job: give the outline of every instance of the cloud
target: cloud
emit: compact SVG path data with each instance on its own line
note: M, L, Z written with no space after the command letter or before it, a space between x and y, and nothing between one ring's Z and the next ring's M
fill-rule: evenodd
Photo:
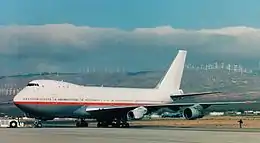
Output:
M30 26L32 25L26 26L13 25L11 26L4 26L0 27L0 36L2 37L1 42L2 48L2 52L6 52L4 50L8 51L9 47L7 46L16 47L14 46L18 47L22 46L18 44L21 44L39 42L58 45L71 45L77 47L83 46L86 48L91 48L90 44L95 44L98 39L102 37L102 34L111 32L116 30L111 29L95 28L91 28L86 26L82 27L77 27L73 25L69 24L47 24L49 25Z
M184 49L188 50L188 61L198 63L216 60L232 61L237 63L247 61L247 63L258 60L260 56L260 29L242 26L232 27L227 27L216 29L201 29L197 30L181 29L176 29L168 25L151 28L138 28L129 31L115 28L105 28L82 26L77 26L70 24L48 24L46 25L16 25L0 26L0 65L5 67L11 71L19 70L23 69L24 71L28 70L32 71L47 70L76 70L83 66L98 66L103 67L129 66L129 68L137 68L157 66L163 65L165 67L176 52L176 49Z

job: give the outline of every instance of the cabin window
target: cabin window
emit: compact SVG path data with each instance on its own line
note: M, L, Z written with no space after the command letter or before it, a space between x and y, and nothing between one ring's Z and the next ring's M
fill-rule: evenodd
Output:
M28 86L39 86L39 84L33 83L28 83L27 87Z

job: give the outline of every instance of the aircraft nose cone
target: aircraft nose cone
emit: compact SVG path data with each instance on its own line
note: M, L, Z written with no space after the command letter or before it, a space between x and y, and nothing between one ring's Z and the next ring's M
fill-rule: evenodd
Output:
M15 105L17 102L21 101L21 99L20 92L19 92L14 96L13 101Z

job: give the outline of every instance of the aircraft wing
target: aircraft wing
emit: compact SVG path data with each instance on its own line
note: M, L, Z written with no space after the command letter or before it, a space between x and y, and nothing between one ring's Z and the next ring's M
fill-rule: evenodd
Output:
M145 106L148 110L150 109L152 110L154 108L177 108L191 106L196 105L200 105L206 107L208 107L212 105L224 105L239 104L248 104L257 103L257 101L239 101L235 102L200 102L202 103L198 102L184 103L177 103L157 105L145 105L144 108ZM258 103L260 103L259 101Z
M239 101L237 102L213 102L195 103L178 103L160 104L147 105L131 106L127 106L117 107L119 106L111 107L105 107L95 108L87 110L88 112L93 114L98 113L106 113L113 112L111 113L120 112L127 112L136 108L142 106L148 109L148 113L149 112L162 108L174 108L178 109L182 107L192 106L194 105L198 105L198 104L205 107L208 107L212 105L221 105L238 104L247 104L256 103L260 103L260 102L254 101Z

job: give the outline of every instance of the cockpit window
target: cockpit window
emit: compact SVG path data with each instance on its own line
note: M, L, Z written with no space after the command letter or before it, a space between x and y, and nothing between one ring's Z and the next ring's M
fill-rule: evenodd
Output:
M39 86L39 84L33 83L28 83L27 87L28 86Z

